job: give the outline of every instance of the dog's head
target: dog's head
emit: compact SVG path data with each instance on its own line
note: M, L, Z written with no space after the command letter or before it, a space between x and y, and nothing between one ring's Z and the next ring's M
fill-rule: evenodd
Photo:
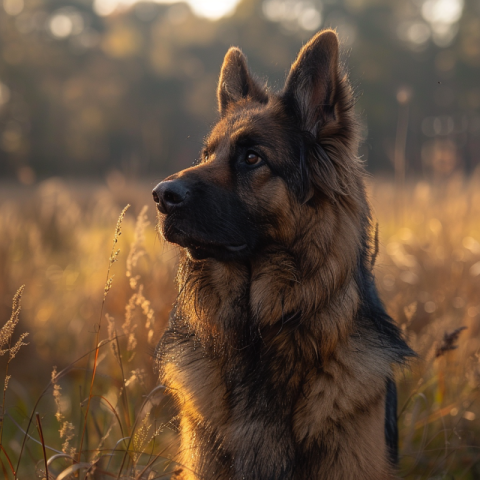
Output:
M314 209L321 214L322 206L335 203L355 189L359 169L356 157L357 139L351 90L345 76L339 70L338 39L334 31L328 30L318 34L303 47L288 76L283 90L278 93L270 93L250 75L244 54L234 47L227 52L221 71L217 94L221 118L208 137L198 164L169 177L155 187L152 194L161 214L160 222L165 239L184 247L193 259L214 258L221 261L242 260L273 244L289 246L301 232L306 217L306 209Z

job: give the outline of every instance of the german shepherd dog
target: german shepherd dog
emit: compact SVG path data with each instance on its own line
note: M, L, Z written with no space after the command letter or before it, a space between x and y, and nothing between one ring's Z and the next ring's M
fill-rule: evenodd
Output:
M340 66L337 33L329 29L314 36L301 50L288 75L283 90L274 94L250 75L243 52L231 47L224 58L217 91L220 119L207 138L199 161L193 166L171 176L152 190L159 212L159 227L166 241L180 245L179 292L170 323L156 351L161 380L175 398L180 411L181 446L178 461L182 468L175 478L218 480L349 480L394 479L397 456L396 390L391 369L413 354L379 300L372 272L376 247L364 183L365 172L356 152L359 140L352 90Z

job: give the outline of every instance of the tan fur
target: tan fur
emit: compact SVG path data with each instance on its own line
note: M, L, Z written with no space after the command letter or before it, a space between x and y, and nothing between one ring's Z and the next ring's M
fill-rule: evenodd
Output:
M308 393L296 404L293 425L294 436L300 441L316 442L320 441L328 445L333 458L319 467L316 478L332 480L383 480L396 478L386 460L385 443L380 441L383 435L384 423L384 391L379 372L365 371L360 365L348 364L344 356L340 361L332 360L323 376L311 380ZM234 478L227 476L216 476L217 464L216 458L220 450L205 453L197 444L194 425L207 421L207 425L218 430L224 438L224 446L235 445L236 450L241 450L243 443L252 441L257 434L265 438L262 425L246 422L241 415L227 418L223 401L225 394L221 383L207 361L199 361L196 368L191 370L188 377L182 376L182 365L170 368L165 379L176 379L171 390L177 398L182 410L182 450L176 461L184 467L182 480L202 478L195 473L199 471L199 453L210 455L205 469L205 459L201 459L202 469L210 472L210 479ZM366 362L378 361L378 358L364 358ZM369 387L368 394L363 394L365 385ZM275 437L267 440L275 443ZM342 432L337 428L342 424ZM358 356L353 362L358 362Z
M203 190L213 188L218 194L232 191L248 213L247 229L251 218L257 218L262 240L254 254L242 261L219 261L215 258L194 259L189 249L182 250L178 275L179 295L170 327L158 350L161 379L175 398L181 414L181 448L176 460L182 469L175 478L221 480L259 479L320 480L387 480L395 478L385 439L385 412L386 380L392 377L392 365L409 353L396 353L372 319L364 319L366 293L359 282L359 269L368 277L376 253L371 236L369 207L363 182L363 168L356 155L358 139L350 86L338 68L338 44L335 33L328 31L318 35L303 48L288 77L283 97L268 95L250 76L242 53L232 48L225 58L218 90L221 119L208 137L201 163L167 179L201 183ZM287 137L276 132L288 131L290 121L284 102L291 97L300 110L303 126L325 153L325 161L318 160L308 165L310 180L303 202L288 185L288 180L274 173L294 160L285 153L291 150ZM260 141L265 156L279 163L249 171L248 180L232 169L232 152L247 135L265 136ZM321 79L313 89L309 65L317 65ZM311 109L312 101L320 104L322 109ZM312 55L320 55L320 59L312 64Z
M334 318L341 315L351 318L352 313L345 310L345 304L339 302L332 310L333 319L325 312L319 323L325 322L331 344L336 346L324 366L322 375L313 373L305 378L306 390L294 407L293 434L298 441L316 442L323 441L335 454L335 460L318 470L318 479L339 480L383 480L395 478L387 459L383 437L385 392L384 377L389 374L390 360L377 352L368 352L362 342L345 339L347 332L335 332L338 323ZM238 415L226 416L225 390L211 361L204 359L202 349L198 348L196 352L184 351L169 365L164 377L165 384L169 385L182 411L182 445L184 449L177 461L192 472L205 470L204 466L199 470L195 453L197 449L191 425L203 423L218 431L224 439L224 445L239 450L244 442L249 442L257 435L264 437L263 425L246 422L242 415L244 404L237 405ZM226 479L230 476L215 476L217 451L209 461L210 478ZM211 278L216 277L222 286L227 285L228 273L215 270ZM271 292L279 286L276 281L263 297L268 300L281 298ZM313 344L304 346L306 353L310 348L312 357L320 356L319 346ZM282 349L281 341L288 342L280 332L271 340ZM233 306L220 303L218 312L231 312ZM183 479L201 478L192 473L184 474ZM264 278L279 278L268 274ZM337 433L341 424L342 434ZM351 302L356 298L353 292ZM256 288L252 281L252 289Z

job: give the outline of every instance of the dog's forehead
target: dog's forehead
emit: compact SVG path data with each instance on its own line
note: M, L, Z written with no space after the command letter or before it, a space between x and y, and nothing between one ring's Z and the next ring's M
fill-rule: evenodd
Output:
M262 143L262 140L267 143L272 140L272 132L281 129L285 123L285 116L282 110L278 105L271 103L267 105L260 105L241 107L236 109L231 113L220 120L214 127L206 142L208 149L214 151L218 149L228 148L243 140L249 139Z

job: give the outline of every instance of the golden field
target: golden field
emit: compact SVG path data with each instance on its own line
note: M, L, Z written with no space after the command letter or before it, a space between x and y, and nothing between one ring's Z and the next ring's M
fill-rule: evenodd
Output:
M164 244L155 232L155 211L150 192L155 182L127 182L120 173L110 175L105 184L67 182L53 178L31 187L0 185L0 325L5 325L0 336L0 351L13 347L22 333L29 332L17 354L13 349L0 357L2 378L7 374L8 387L3 394L0 469L5 478L46 478L45 463L51 478L117 478L142 479L167 478L176 466L169 461L176 447L175 413L153 373L154 348L167 321L175 295L176 248ZM437 182L412 181L400 190L387 180L369 179L369 187L374 216L379 225L379 251L376 267L377 285L390 313L401 326L419 357L397 373L399 389L399 417L402 479L480 479L480 411L477 393L480 379L480 174L468 180L460 176ZM12 311L12 299L20 285L25 285L21 301L21 312ZM130 204L121 225L116 223L125 205Z

